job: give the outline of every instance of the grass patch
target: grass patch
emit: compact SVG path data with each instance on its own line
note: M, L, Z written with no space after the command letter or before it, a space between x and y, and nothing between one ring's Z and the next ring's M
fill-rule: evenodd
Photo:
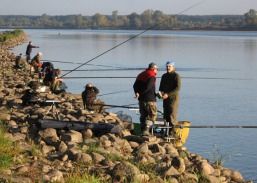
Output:
M40 149L40 146L34 143L35 142L31 140L29 143L31 147L31 149L28 155L31 156L41 157L42 156L42 152L38 149Z
M0 33L0 43L2 43L9 40L13 38L19 37L20 35L25 34L23 30L22 30L16 29L18 30L10 31L6 31L2 33Z
M89 148L85 150L86 151L84 152L89 154L93 152L97 153L101 153L100 146L101 148L101 146L99 142L89 142L91 143L87 143L86 146Z
M103 179L105 178L96 177L98 176L94 175L96 174L90 173L91 172L89 168L81 167L76 167L71 173L67 174L67 177L65 177L65 182L68 183L75 183L73 182L80 183L103 183L107 181Z
M144 162L146 163L138 162L132 162L132 164L133 164L139 169L141 173L147 174L150 178L150 179L152 182L156 182L156 178L159 176L157 172L156 171L156 167L155 169L156 164L154 163ZM144 180L143 182L145 182Z
M15 146L13 146L13 144L9 139L5 137L5 131L3 127L1 126L3 125L1 121L0 123L0 170L2 169L9 168L12 164L12 160L15 155L19 154L19 152L20 152L18 148L15 148Z
M106 154L106 159L108 159L114 162L117 161L123 161L124 159L124 158L114 153L115 154L110 153L108 154Z

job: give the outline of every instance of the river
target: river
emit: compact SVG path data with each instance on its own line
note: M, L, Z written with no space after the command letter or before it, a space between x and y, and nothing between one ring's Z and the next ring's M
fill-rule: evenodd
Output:
M92 77L97 76L102 78L64 79L68 87L67 92L81 93L87 83L91 83L98 87L102 94L116 92L120 93L100 96L107 104L118 105L137 104L132 88L135 78L151 62L155 62L159 67L157 83L158 90L161 75L165 72L164 64L169 60L175 61L177 72L182 76L182 85L180 93L180 101L178 119L190 121L192 125L232 125L237 126L250 125L257 126L257 73L257 32L233 32L211 31L149 31L126 42L130 38L137 35L140 31L115 31L71 30L37 30L29 29L24 31L29 35L33 44L41 48L33 48L32 57L39 51L43 53L42 60L73 62L67 63L53 62L56 68L61 68L62 70L73 69L81 65L75 63L87 63L92 65L85 65L79 68L87 71L74 71L68 74L67 77ZM257 162L256 158L257 144L257 128L242 128L201 128L191 130L185 146L190 152L198 154L213 161L215 158L222 157L224 167L240 171L246 180L257 180ZM115 112L119 111L132 116L133 121L139 121L139 115L132 110L113 108L109 111ZM25 53L27 42L11 50L16 54ZM143 68L139 70L117 70L117 68ZM162 101L157 101L158 109L162 110ZM114 76L127 78L109 78ZM61 75L68 72L63 71Z

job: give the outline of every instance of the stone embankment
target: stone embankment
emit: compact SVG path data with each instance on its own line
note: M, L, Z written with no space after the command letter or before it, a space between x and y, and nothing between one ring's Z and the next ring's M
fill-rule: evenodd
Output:
M252 181L245 181L241 174L237 171L226 168L222 166L216 166L197 154L193 154L182 148L177 148L162 139L154 136L146 137L132 135L129 129L132 125L123 121L122 117L111 113L106 112L102 114L93 114L86 110L82 109L82 101L80 95L68 93L63 93L58 95L49 93L40 93L41 97L48 100L59 100L63 102L56 104L57 110L50 110L52 106L37 104L29 106L23 106L21 98L25 90L29 88L26 84L31 81L37 80L37 75L31 75L28 71L24 71L13 69L15 56L6 50L25 41L21 38L20 42L3 46L6 49L1 51L0 60L1 67L0 72L1 83L0 84L0 119L6 129L6 137L10 139L15 147L20 149L20 153L13 157L13 163L11 167L0 170L0 182L66 182L70 177L75 175L78 177L85 174L93 175L103 182L145 182L162 183L166 182L175 183L195 182L228 183L244 183ZM56 119L57 111L60 118L64 121L85 121L93 123L106 123L119 124L125 129L119 134L113 134L109 133L103 134L96 133L89 129L78 131L67 129L56 130L52 128L42 129L38 128L39 119Z

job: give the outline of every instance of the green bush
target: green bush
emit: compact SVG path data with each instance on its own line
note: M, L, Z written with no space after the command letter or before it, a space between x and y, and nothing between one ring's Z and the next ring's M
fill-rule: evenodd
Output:
M23 30L16 29L18 30L9 31L5 31L1 33L0 34L0 42L4 42L10 39L15 38L23 34L25 34Z

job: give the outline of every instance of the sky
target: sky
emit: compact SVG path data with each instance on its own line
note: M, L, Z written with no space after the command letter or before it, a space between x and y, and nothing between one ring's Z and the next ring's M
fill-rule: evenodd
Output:
M40 15L44 14L51 15L68 15L77 14L88 15L90 16L99 13L105 15L111 15L113 11L118 11L118 15L128 15L135 12L135 13L140 14L149 9L154 10L154 11L159 10L166 14L179 14L180 12L184 12L182 14L193 15L242 15L246 13L251 9L257 10L257 0L40 0L0 0L0 15ZM192 5L194 7L188 10ZM195 6L198 3L200 3L199 5ZM185 12L182 11L186 10Z

